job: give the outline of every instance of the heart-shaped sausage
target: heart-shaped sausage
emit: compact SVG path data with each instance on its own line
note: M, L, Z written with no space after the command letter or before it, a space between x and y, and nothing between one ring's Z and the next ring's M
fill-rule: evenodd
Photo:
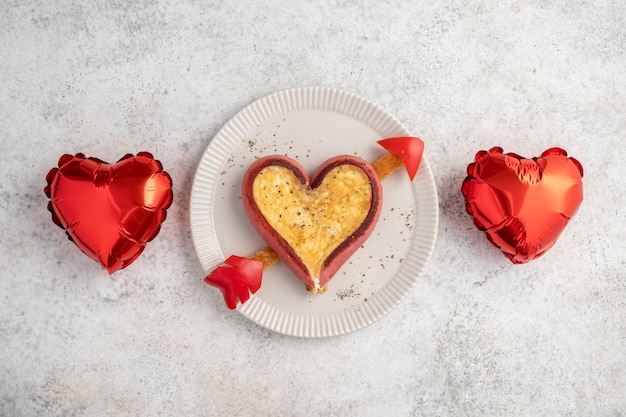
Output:
M475 162L469 165L467 171L468 175L464 181L461 190L466 202L467 212L473 216L476 227L484 231L489 241L498 248L514 263L525 263L542 255L553 246L559 236L578 209L583 199L582 179L583 171L581 164L574 158L568 157L565 150L558 148L547 149L539 158L526 159L512 153L503 154L502 148L495 147L487 151L479 151L475 157Z
M51 169L46 178L48 183L44 190L50 200L48 208L52 214L52 220L67 232L68 237L87 255L98 262L111 273L127 266L135 260L145 248L146 243L157 235L166 216L166 210L172 202L171 178L162 168L161 164L146 152L140 152L135 156L128 154L112 165L95 158L87 158L82 154L60 156L58 167Z
M382 203L382 190L377 173L365 160L352 156L338 156L330 159L320 166L310 179L299 163L288 157L276 155L262 158L253 163L245 174L242 186L243 204L250 221L259 234L313 294L326 291L326 285L337 271L371 234L380 214Z

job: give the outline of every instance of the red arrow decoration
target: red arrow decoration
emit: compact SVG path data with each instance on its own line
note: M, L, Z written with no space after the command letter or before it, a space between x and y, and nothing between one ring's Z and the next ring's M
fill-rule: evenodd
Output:
M416 137L394 137L381 140L377 142L379 144L389 152L398 156L401 158L411 181L413 180L419 168L422 158L424 147L424 142L420 139Z
M204 280L209 285L219 288L222 292L226 304L229 309L236 309L238 299L242 304L249 299L250 295L256 293L261 286L263 267L262 262L243 257L232 255L224 261L227 266L221 266L212 271Z
M236 309L238 300L243 304L261 287L262 275L264 269L271 266L281 259L269 246L261 249L254 254L247 258L234 255L230 256L225 262L227 266L219 266L203 279L208 284L218 288L222 291L227 307L231 309ZM425 143L418 137L393 137L376 141L389 152L375 161L372 165L382 180L404 165L411 181L413 180L419 168L422 158Z

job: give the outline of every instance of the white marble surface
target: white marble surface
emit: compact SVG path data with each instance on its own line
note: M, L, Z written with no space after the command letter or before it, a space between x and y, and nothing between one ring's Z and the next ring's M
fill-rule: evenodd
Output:
M626 107L626 5L618 0L384 2L380 1L243 1L231 2L102 1L90 2L11 0L0 3L0 227L0 416L381 416L617 416L626 414L626 280L624 206ZM190 188L196 164L212 136L231 116L254 99L280 89L315 85L335 87L364 96L394 114L410 131L424 139L440 197L440 227L434 253L419 283L394 311L370 327L341 337L309 340L275 334L224 308L219 292L202 283L203 273L191 242L188 215ZM110 276L78 251L49 219L44 192L45 176L61 154L81 152L110 161L143 150L153 152L173 178L176 196L161 233L131 267ZM513 265L485 241L465 212L459 186L476 151L498 145L525 156L534 156L551 146L563 146L585 166L585 203L548 255L527 265Z

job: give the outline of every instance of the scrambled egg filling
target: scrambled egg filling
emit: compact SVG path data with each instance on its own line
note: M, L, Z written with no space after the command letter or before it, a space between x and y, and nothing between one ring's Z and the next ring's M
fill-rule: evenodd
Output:
M253 183L253 197L261 213L278 234L289 244L308 269L312 279L317 282L325 259L344 241L348 239L364 223L372 203L372 188L368 177L359 167L349 164L344 164L331 169L317 188L312 189L302 184L290 169L280 166L269 166L260 171Z

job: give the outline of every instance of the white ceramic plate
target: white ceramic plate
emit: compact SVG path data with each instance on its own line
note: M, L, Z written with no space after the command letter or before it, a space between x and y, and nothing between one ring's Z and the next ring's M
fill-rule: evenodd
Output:
M193 240L202 265L207 273L217 267L230 255L249 256L266 245L250 225L242 207L240 189L242 178L248 166L257 158L271 154L283 154L297 159L310 174L328 158L342 154L354 154L372 162L386 152L375 142L381 138L410 135L393 116L374 104L353 94L334 89L312 87L285 90L264 97L248 105L224 125L209 144L198 166L191 193L190 212ZM424 157L414 181L410 182L405 172L401 169L383 181L383 207L378 224L369 239L338 272L328 285L328 291L321 295L311 296L300 281L281 262L264 272L261 289L237 310L255 323L280 333L303 337L323 337L344 334L361 328L378 320L396 306L417 281L433 249L438 223L438 205L436 189L428 163Z

